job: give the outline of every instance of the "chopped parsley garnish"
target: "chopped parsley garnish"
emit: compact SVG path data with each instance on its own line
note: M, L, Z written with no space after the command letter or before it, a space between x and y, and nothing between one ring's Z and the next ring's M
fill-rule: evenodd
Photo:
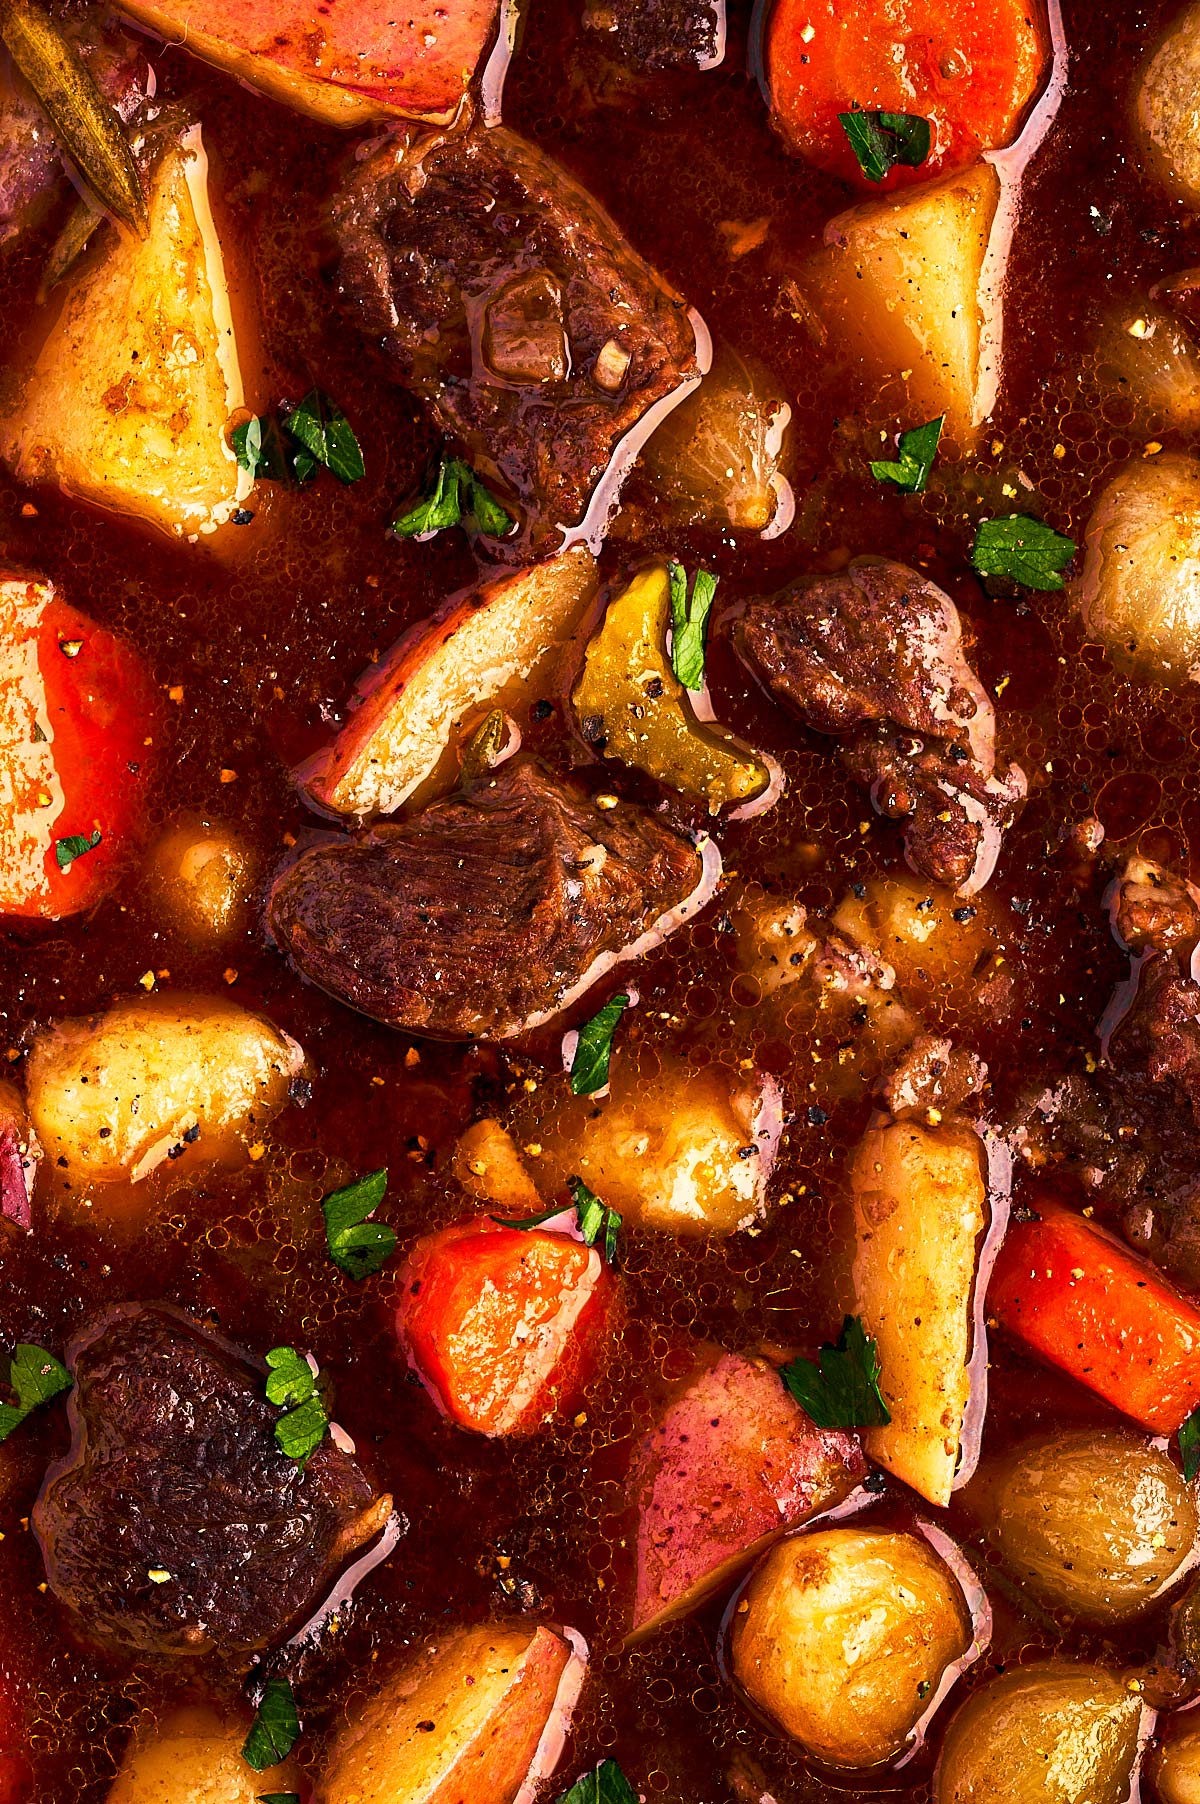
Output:
M324 1439L330 1419L323 1400L317 1390L316 1380L309 1362L293 1348L284 1346L271 1349L266 1356L269 1373L266 1383L267 1400L287 1411L275 1423L275 1441L286 1456L303 1464Z
M816 1363L800 1357L781 1367L780 1375L787 1389L819 1428L882 1426L892 1420L879 1388L881 1372L875 1342L867 1337L860 1317L846 1316L838 1342L822 1345Z
M671 662L676 677L685 688L695 691L702 687L704 680L707 626L718 578L703 570L696 571L689 599L686 570L673 561L669 566L670 600L672 635Z
M266 1771L287 1757L299 1739L300 1726L291 1685L286 1679L275 1677L267 1681L257 1713L242 1749L242 1758L256 1772Z
M410 509L393 519L391 530L404 539L431 534L467 521L481 534L494 537L507 536L514 523L513 518L487 488L470 466L461 459L443 457L439 465L432 492Z
M618 1763L612 1759L606 1759L591 1773L580 1779L557 1799L557 1804L638 1804L637 1795L630 1785Z
M971 552L971 562L979 574L1004 576L1032 589L1048 591L1062 589L1063 583L1060 573L1076 552L1076 544L1037 518L1015 514L982 521L978 527Z
M897 461L870 461L870 471L877 480L891 483L905 493L923 493L936 456L945 418L943 414L919 427L900 432L898 443Z
M382 1201L387 1187L388 1174L385 1168L374 1171L327 1195L322 1203L329 1252L335 1264L351 1279L359 1281L378 1272L396 1248L397 1236L391 1227L368 1219Z
M9 1384L17 1399L16 1404L0 1403L0 1442L5 1441L33 1410L72 1387L73 1381L65 1367L45 1349L22 1342L15 1347L10 1360Z
M629 1005L629 995L622 993L615 996L580 1028L570 1073L570 1088L574 1095L588 1095L604 1088L609 1080L610 1059L614 1035L623 1012Z
M237 463L256 480L303 484L315 474L318 466L325 466L344 485L363 477L366 468L356 436L343 411L324 393L314 387L295 408L278 420L270 415L256 416L236 427L230 436Z
M299 1794L294 1792L257 1794L257 1804L300 1804Z
M929 120L919 115L878 111L855 110L837 115L864 176L871 182L880 183L896 164L918 168L928 157L931 145L931 129Z
M1178 1432L1178 1440L1184 1476L1189 1483L1200 1473L1200 1405L1185 1419Z
M59 869L65 873L69 871L73 863L79 858L98 847L101 842L102 836L100 829L96 829L90 838L80 835L66 836L55 841L55 855Z
M606 1206L578 1176L572 1176L567 1181L575 1206L579 1230L586 1245L594 1246L602 1234L604 1238L604 1254L610 1264L614 1263L618 1238L623 1219L620 1213Z

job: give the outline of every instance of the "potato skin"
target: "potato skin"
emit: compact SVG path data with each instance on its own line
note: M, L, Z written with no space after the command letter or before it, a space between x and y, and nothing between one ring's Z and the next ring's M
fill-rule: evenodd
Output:
M971 1621L961 1589L950 1570L925 1541L916 1535L878 1530L839 1528L794 1536L776 1545L759 1563L734 1614L731 1636L733 1674L753 1702L808 1752L832 1767L864 1768L877 1765L900 1753L948 1665L966 1653L972 1641Z
M1043 1601L1091 1622L1116 1623L1142 1614L1169 1587L1190 1556L1199 1526L1195 1492L1166 1454L1135 1433L1116 1428L1110 1431L1079 1430L1036 1439L1017 1449L987 1475L984 1489L989 1540L998 1548L1010 1573Z
M201 1161L225 1155L241 1132L263 1126L286 1100L290 1082L303 1069L304 1055L297 1043L263 1019L227 1001L181 994L120 1002L102 1016L62 1020L40 1031L34 1039L28 1058L26 1092L30 1117L52 1168L69 1189L145 1177L177 1144Z
M935 1804L1119 1804L1125 1799L1137 1750L1141 1711L1141 1696L1130 1691L1119 1676L1100 1667L1048 1662L1008 1671L975 1692L951 1719L933 1787Z
M263 1793L299 1791L301 1777L291 1759L258 1774L242 1758L241 1751L249 1726L249 1721L225 1721L212 1710L184 1707L145 1727L129 1746L107 1797L107 1804L253 1804Z

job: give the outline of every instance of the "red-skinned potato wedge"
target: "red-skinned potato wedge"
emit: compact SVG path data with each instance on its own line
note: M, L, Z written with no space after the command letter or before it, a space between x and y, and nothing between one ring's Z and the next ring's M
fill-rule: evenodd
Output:
M356 1709L350 1720L335 1733L314 1794L314 1804L510 1804L526 1777L554 1711L573 1656L568 1642L546 1627L481 1625L449 1631L437 1645L428 1647L415 1665L396 1674Z
M564 1233L506 1228L485 1217L452 1225L418 1241L408 1256L402 1277L402 1301L397 1314L397 1332L414 1365L451 1419L461 1426L489 1436L531 1433L569 1406L587 1375L616 1299L616 1282L599 1251Z
M1053 1199L1039 1198L1034 1219L1013 1222L998 1257L987 1295L987 1314L1041 1358L1063 1370L1154 1433L1174 1434L1200 1401L1200 1310L1107 1231Z
M58 919L91 907L111 889L145 806L146 785L157 706L151 685L133 649L70 605L53 584L22 575L0 573L0 915Z
M765 36L764 59L774 124L789 146L810 162L868 191L914 184L969 163L982 152L1012 143L1028 108L1046 80L1050 57L1049 31L1042 0L834 0L774 0ZM838 116L857 109L916 115L930 121L932 149L920 166L896 165L876 184L865 177Z
M818 1512L841 1502L865 1475L866 1465L858 1440L851 1432L818 1429L787 1391L776 1368L763 1359L722 1352L687 1379L638 1448L631 1475L631 1489L637 1505L635 1594L629 1640L641 1639L663 1623L691 1610L732 1579L775 1538Z
M22 1096L14 1084L0 1080L0 1222L8 1222L18 1229L28 1229L32 1225L31 1200L37 1173L42 1157L42 1148L31 1126Z
M352 127L394 114L448 124L460 106L473 73L493 35L501 0L421 0L398 11L385 0L352 0L332 9L316 9L300 0L205 0L125 0L121 10L130 18L284 104L333 126Z
M453 598L437 615L413 629L359 682L359 702L335 742L297 771L297 781L320 809L355 817L393 813L433 775L444 755L456 725L471 711L494 701L510 685L529 682L559 650L579 622L596 589L595 560L584 546L575 546L554 559Z

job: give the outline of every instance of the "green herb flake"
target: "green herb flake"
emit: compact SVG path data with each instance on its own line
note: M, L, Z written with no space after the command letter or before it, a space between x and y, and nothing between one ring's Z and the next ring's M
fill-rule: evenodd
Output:
M265 1358L269 1371L265 1389L268 1401L286 1410L275 1424L275 1441L286 1456L303 1464L324 1439L329 1420L325 1404L317 1391L316 1380L308 1361L292 1347L284 1346L271 1349Z
M704 683L707 627L718 579L703 569L696 572L689 599L686 571L677 562L669 564L670 601L672 633L671 662L676 677L685 688L697 692Z
M1196 1407L1182 1424L1178 1432L1178 1440L1184 1476L1189 1483L1200 1473L1200 1406Z
M388 1172L385 1168L374 1171L327 1195L322 1205L330 1256L341 1271L351 1279L359 1281L378 1272L395 1251L398 1239L392 1227L368 1219L382 1201L387 1188Z
M945 416L941 415L919 427L900 432L898 444L898 457L896 461L871 461L869 466L873 477L877 480L890 483L903 492L920 493L924 491L937 453Z
M1060 590L1064 584L1060 573L1076 552L1075 543L1035 517L1014 514L980 522L970 554L972 563L978 574L1007 577L1029 588L1045 591Z
M928 158L931 146L931 129L929 120L919 115L858 109L837 115L864 176L873 183L881 182L895 165L918 167Z
M31 737L33 743L44 743L48 742L48 736L39 721L34 720Z
M316 463L329 469L340 482L347 485L363 477L365 466L358 440L345 414L327 395L314 387L283 421L284 429ZM302 473L301 454L293 454L296 479L302 482L313 469L305 465Z
M230 438L238 466L248 472L254 481L263 480L286 483L290 473L288 456L278 424L271 415L253 417L234 428Z
M72 1387L73 1381L65 1367L50 1353L35 1345L21 1343L15 1347L10 1360L9 1384L17 1399L15 1404L0 1404L0 1442L5 1441L32 1411Z
M638 1798L616 1760L606 1759L591 1773L578 1780L557 1800L557 1804L638 1804Z
M570 1087L573 1095L591 1095L608 1084L613 1039L620 1019L630 1000L628 994L622 993L615 996L580 1028L570 1071Z
M299 1738L300 1726L291 1685L285 1678L273 1678L268 1680L255 1718L242 1749L242 1758L255 1772L263 1772L276 1765L290 1754Z
M101 830L97 828L90 838L80 835L66 836L55 841L55 855L59 869L65 873L69 871L74 862L99 846L102 838Z
M579 1230L586 1245L594 1246L603 1234L604 1254L609 1264L614 1264L619 1234L623 1223L622 1215L604 1204L578 1176L572 1176L567 1181L575 1206Z
M494 497L467 463L460 459L442 457L432 491L411 509L393 519L391 530L402 538L429 536L469 520L481 534L494 537L505 537L514 524L513 518Z
M294 1792L257 1794L257 1804L300 1804L299 1794Z
M860 1317L846 1316L838 1341L821 1347L816 1363L800 1357L783 1366L779 1375L790 1393L819 1428L884 1426L892 1419L879 1387L881 1372L875 1342L867 1337Z

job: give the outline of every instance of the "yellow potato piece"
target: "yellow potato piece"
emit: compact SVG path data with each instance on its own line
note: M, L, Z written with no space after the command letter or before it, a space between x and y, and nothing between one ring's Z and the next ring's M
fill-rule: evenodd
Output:
M668 566L658 561L639 573L609 605L602 626L587 649L584 670L571 699L589 738L605 739L605 756L617 758L668 785L706 800L711 814L761 793L771 778L765 762L723 730L697 722L666 653L666 636L670 606Z
M253 1804L263 1794L299 1791L299 1773L291 1760L258 1773L247 1764L241 1753L249 1723L225 1721L207 1709L193 1708L175 1710L132 1741L106 1799L108 1804Z
M179 535L206 534L228 520L249 492L250 483L226 441L226 427L245 398L222 257L207 196L207 162L198 125L165 151L155 170L149 192L150 229L144 242L127 233L104 235L105 253L64 283L65 299L23 387L22 399L0 427L0 452L21 480L57 482L68 492Z

